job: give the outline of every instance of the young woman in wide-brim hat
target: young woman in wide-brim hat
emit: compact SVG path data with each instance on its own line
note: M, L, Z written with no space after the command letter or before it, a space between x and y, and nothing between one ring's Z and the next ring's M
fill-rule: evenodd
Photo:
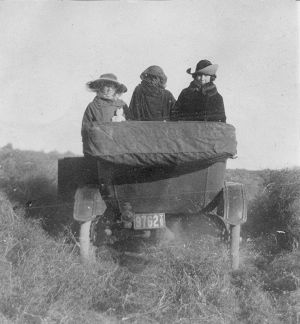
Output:
M117 109L129 109L124 101L120 99L120 96L127 91L126 86L118 81L117 77L111 73L103 74L97 79L89 82L88 81L87 86L89 90L96 92L96 95L92 102L88 104L83 117L82 126L88 125L94 122L110 122L116 114Z

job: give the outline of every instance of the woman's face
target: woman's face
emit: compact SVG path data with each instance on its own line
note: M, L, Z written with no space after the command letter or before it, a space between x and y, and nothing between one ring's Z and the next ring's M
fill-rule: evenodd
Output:
M105 98L108 99L114 99L116 95L117 91L117 88L113 85L104 85L99 91L100 95Z
M209 75L197 75L195 78L196 81L202 85L203 85L210 82L211 76Z

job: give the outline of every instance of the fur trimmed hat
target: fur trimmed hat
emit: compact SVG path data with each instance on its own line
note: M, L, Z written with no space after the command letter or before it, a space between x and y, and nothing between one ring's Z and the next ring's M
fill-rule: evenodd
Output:
M191 72L191 68L187 69L186 73L193 75L202 74L214 76L215 75L218 68L218 64L213 64L208 60L202 60L197 63L196 68L194 72Z

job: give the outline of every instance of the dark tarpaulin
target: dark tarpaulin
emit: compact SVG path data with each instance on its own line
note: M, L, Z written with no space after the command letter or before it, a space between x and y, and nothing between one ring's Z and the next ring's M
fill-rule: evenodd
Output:
M103 161L118 164L137 167L166 166L178 166L193 162L213 162L219 159L232 158L236 153L236 145L235 129L232 125L219 122L173 122L129 121L131 122L111 123L95 123L86 130L87 135L83 143L83 151L85 155L95 157Z

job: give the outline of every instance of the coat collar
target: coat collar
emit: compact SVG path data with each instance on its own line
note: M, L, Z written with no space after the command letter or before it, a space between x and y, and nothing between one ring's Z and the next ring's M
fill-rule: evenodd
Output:
M125 104L124 103L122 100L118 99L114 100L103 98L98 95L94 98L93 102L94 101L97 105L104 106L110 106L121 107Z
M202 86L201 86L194 81L192 81L189 86L189 90L190 89L193 91L201 92L204 95L206 95L210 97L215 95L218 93L215 84L211 82L206 84Z

